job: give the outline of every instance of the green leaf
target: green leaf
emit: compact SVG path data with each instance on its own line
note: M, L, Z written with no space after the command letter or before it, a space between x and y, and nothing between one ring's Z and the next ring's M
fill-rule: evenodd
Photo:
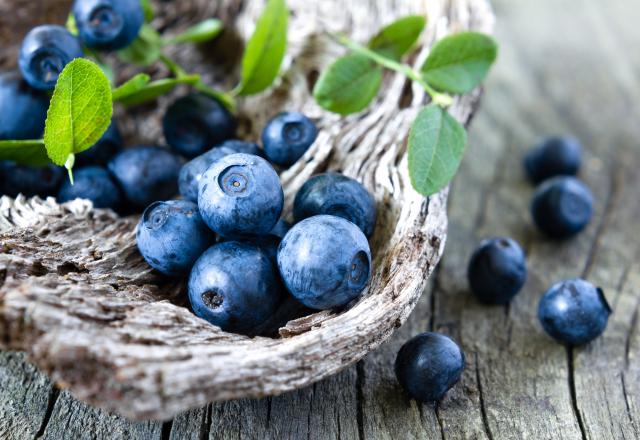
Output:
M125 98L134 94L142 89L149 83L150 79L149 75L142 73L136 75L118 87L114 91L113 89L112 97L114 101L119 101L125 99Z
M142 7L144 15L145 21L146 22L148 23L152 21L154 16L154 12L153 7L151 3L151 0L140 0L141 2Z
M202 43L213 39L220 34L223 29L223 25L221 21L217 19L208 19L199 23L176 36L165 40L164 44L200 43Z
M322 74L314 87L313 94L316 101L319 105L327 110L344 115L359 112L368 106L379 90L382 79L382 69L364 55L354 53L339 58L326 70Z
M485 77L497 56L497 44L493 38L484 34L473 32L465 32L446 37L437 43L431 51L421 70L427 83L438 90L452 93L461 94L471 91L480 84Z
M9 160L24 165L28 165L39 166L48 164L51 162L48 156L43 140L0 140L0 160Z
M421 194L427 196L434 194L446 186L456 173L466 148L467 137L465 128L439 106L432 104L420 111L410 130L408 145L408 155L409 173L412 185Z
M287 43L287 30L289 13L284 0L268 0L266 7L258 21L254 32L247 45L243 57L241 82L234 93L245 96L258 93L270 86L279 74L281 64L284 57Z
M72 35L77 36L79 32L77 27L77 23L76 22L75 17L73 14L69 14L67 18L66 23L65 25L67 29Z
M163 79L151 82L136 90L118 97L117 101L126 106L133 106L142 104L154 100L163 95L169 92L175 87L182 84L196 85L200 79L199 75L190 75L179 78L173 78Z
M193 85L195 89L208 96L219 101L221 103L231 112L235 112L236 108L236 104L233 96L228 93L222 92L215 89L207 85L200 79L198 82Z
M118 51L119 58L125 62L143 66L147 66L157 61L161 57L162 40L159 34L148 24L144 24L141 29L137 37L130 46L122 50Z
M44 141L49 158L58 165L65 165L71 155L81 152L93 146L107 129L111 121L113 110L111 88L109 81L100 68L94 63L86 59L78 58L67 64L58 79L49 107L45 126Z
M426 24L426 19L422 16L407 16L397 20L383 28L379 33L370 40L368 47L378 53L385 56L399 61L416 43Z

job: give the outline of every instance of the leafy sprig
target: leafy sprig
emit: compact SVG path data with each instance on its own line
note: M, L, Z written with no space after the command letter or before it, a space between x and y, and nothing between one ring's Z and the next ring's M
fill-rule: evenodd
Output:
M435 44L422 66L418 69L401 61L415 46L426 25L424 17L408 16L391 23L371 38L367 45L361 45L342 35L332 35L339 44L349 49L348 53L334 62L320 75L313 92L316 102L326 110L344 115L360 112L369 106L380 90L384 68L400 73L423 88L431 98L432 103L420 111L412 125L408 140L408 158L409 174L413 187L420 193L426 196L436 193L446 186L456 173L466 148L467 137L465 128L445 111L454 101L453 95L466 93L477 87L486 76L497 55L497 44L491 36L475 32L463 32L446 37Z
M73 60L61 72L52 96L46 120L44 139L24 140L0 140L0 160L11 160L21 164L39 166L52 162L68 169L70 178L73 183L72 171L76 155L94 145L109 127L113 111L113 103L117 102L126 106L133 106L148 102L168 93L177 85L187 85L218 100L230 109L234 110L236 97L256 94L268 88L278 76L286 48L289 11L284 0L269 0L243 55L241 80L237 87L227 93L206 85L200 75L191 74L164 53L164 48L170 45L206 42L218 36L223 29L222 23L216 19L207 19L177 35L162 37L150 24L153 19L153 10L149 0L141 0L145 14L145 22L136 40L127 48L117 53L121 60L141 66L145 66L157 62L165 64L173 77L153 80L146 73L139 73L117 87L111 87L114 76L111 67L104 62L99 53L86 49L87 58ZM71 15L66 23L69 31L77 35L75 19Z

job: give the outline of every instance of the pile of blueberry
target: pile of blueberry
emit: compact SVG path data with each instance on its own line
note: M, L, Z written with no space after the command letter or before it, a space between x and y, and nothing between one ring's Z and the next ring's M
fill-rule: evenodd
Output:
M540 231L552 239L561 240L573 237L587 226L592 217L594 200L591 192L586 185L575 177L580 167L582 152L581 144L575 139L567 137L551 137L529 151L524 158L524 169L530 181L538 185L531 204L531 212L534 223ZM612 312L601 289L582 279L569 279L553 285L541 298L538 310L538 316L543 329L557 341L572 346L578 346L588 343L603 333ZM434 333L423 333L413 338L402 347L396 359L396 374L400 383L410 395L420 401L433 402L440 400L444 395L459 379L464 368L464 355L458 345L446 336ZM525 253L516 241L505 236L484 240L471 256L467 272L470 289L482 303L500 305L508 304L524 285L527 273Z

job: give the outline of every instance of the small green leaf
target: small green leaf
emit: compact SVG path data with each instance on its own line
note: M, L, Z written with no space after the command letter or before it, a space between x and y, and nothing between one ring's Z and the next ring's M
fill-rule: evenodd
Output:
M493 38L484 34L473 32L463 32L444 38L435 45L421 69L425 80L433 87L441 91L459 94L469 92L479 85L486 75L497 56L497 44Z
M377 35L372 38L368 44L369 48L382 55L399 61L416 43L426 24L426 19L422 16L407 16L397 20L383 28Z
M118 87L113 91L112 96L114 101L119 101L124 99L127 97L132 95L137 92L143 88L149 83L150 79L149 75L142 73L136 75Z
M313 94L316 101L320 106L330 111L344 115L359 112L368 106L379 90L382 79L382 69L364 55L353 53L338 59L326 70L322 74L314 87Z
M213 39L220 34L223 29L223 25L221 21L217 19L208 19L199 23L180 34L164 41L164 44L200 43L202 43Z
M13 161L19 164L37 166L45 165L51 163L46 150L43 140L0 140L0 160L8 160Z
M111 88L109 81L100 68L94 63L86 59L78 58L67 64L58 79L49 107L45 126L44 141L49 158L55 163L62 166L67 162L70 155L81 152L93 146L107 129L111 121L113 110Z
M446 186L456 173L466 148L467 138L465 128L439 106L432 104L420 111L410 130L408 145L408 155L409 173L413 188L423 195L428 196L437 192Z
M129 47L117 52L120 59L126 62L142 66L147 66L157 61L161 57L162 40L159 34L149 25L145 23L142 27L138 36Z
M79 32L77 26L76 22L75 17L73 14L69 14L65 25L67 29L72 35L77 36Z
M287 30L289 13L284 0L268 0L266 7L258 21L254 32L247 45L243 57L241 82L234 93L245 96L259 93L271 85L279 73L281 64L284 57L287 43Z
M136 106L154 100L163 95L168 93L175 87L182 84L195 85L199 82L200 78L199 75L190 75L179 78L173 78L163 79L147 83L146 85L130 93L119 96L117 100L119 102L126 106Z
M151 3L151 0L140 0L141 2L142 7L144 15L145 21L146 22L148 23L152 21L154 17L154 12L153 7Z

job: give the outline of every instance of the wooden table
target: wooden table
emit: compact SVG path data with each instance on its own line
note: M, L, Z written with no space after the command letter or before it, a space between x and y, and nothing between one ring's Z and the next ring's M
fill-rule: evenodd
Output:
M640 347L637 325L640 296L640 81L640 4L629 0L495 0L502 56L487 85L483 106L473 126L468 154L454 183L450 201L450 232L445 257L411 318L387 344L341 374L306 389L273 398L222 403L186 413L169 422L134 423L87 406L59 391L17 353L0 352L0 438L96 438L169 439L240 438L244 439L319 438L402 439L406 438L571 439L640 439L640 367L636 360ZM589 229L574 240L561 244L547 241L533 229L527 208L533 190L524 180L520 164L522 153L540 136L551 133L571 133L582 139L588 151L582 175L597 195L597 213ZM605 335L585 348L570 350L553 342L544 334L536 318L537 301L546 288L559 279L583 276L603 287L614 310ZM396 352L409 337L425 330L444 331L460 341L466 354L467 367L462 380L437 407L415 404L399 390L392 371ZM523 292L507 307L489 307L478 304L468 293L465 277L467 257L481 237L508 234L522 243L528 254L529 278Z

